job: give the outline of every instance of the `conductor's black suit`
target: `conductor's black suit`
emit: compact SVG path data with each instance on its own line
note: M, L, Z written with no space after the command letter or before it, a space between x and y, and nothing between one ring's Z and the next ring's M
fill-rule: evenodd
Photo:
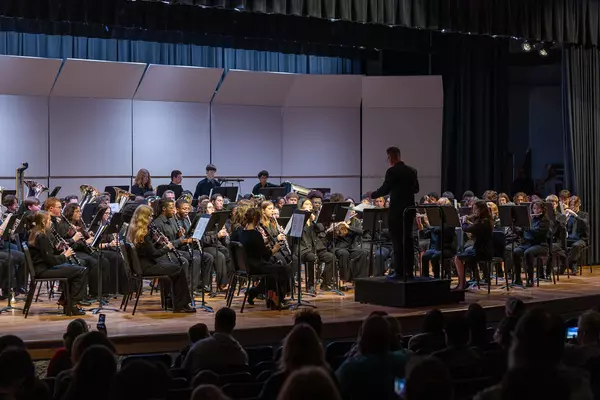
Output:
M392 241L394 254L393 262L396 276L400 279L404 273L404 268L406 268L407 277L412 278L414 261L413 255L412 232L415 215L415 210L408 210L404 216L405 208L415 205L414 196L419 190L419 184L416 169L412 168L400 160L395 165L389 168L386 172L384 183L380 188L370 195L374 199L390 194L390 206L388 218L389 230ZM403 217L406 218L403 230Z

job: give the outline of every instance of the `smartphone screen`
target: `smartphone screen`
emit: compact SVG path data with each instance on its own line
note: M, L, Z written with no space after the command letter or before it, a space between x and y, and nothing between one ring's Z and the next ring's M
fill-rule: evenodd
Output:
M576 327L571 327L567 328L567 339L572 339L577 338L578 332L578 328Z
M404 378L396 378L394 383L394 387L395 393L399 395L403 395L404 394L405 382L406 382Z
M105 314L100 313L99 316L97 325L98 329L103 328L105 328L105 318L106 318Z

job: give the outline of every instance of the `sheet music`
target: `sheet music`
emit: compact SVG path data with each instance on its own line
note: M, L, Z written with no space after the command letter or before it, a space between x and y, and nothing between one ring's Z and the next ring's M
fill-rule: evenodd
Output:
M196 226L196 228L192 236L194 239L201 240L203 236L208 224L210 220L210 217L206 217L202 216L198 222Z
M356 206L352 209L356 212L363 212L365 208L366 209L372 209L376 208L376 207L370 204L360 204Z
M294 213L291 218L290 220L291 224L291 231L290 236L296 238L301 238L303 231L304 225L304 221L305 217L304 214Z
M118 213L120 211L120 207L119 203L109 203L109 206L113 214L114 213Z
M284 230L284 232L286 236L289 235L289 232L292 226L293 215L292 214L292 218L289 219Z

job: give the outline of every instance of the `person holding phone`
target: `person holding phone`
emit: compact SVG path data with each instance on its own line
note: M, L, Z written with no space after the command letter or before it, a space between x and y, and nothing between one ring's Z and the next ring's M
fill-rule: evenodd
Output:
M69 247L57 249L58 243L51 239L52 235L51 229L52 223L51 216L48 212L42 211L38 211L34 218L35 225L31 231L28 242L31 254L32 262L38 278L67 278L71 297L70 302L73 306L71 310L72 315L83 315L86 313L76 305L85 298L88 270L84 267L72 264L68 260L76 253ZM67 308L69 303L65 297L64 290L57 303L63 306L66 314L68 312Z

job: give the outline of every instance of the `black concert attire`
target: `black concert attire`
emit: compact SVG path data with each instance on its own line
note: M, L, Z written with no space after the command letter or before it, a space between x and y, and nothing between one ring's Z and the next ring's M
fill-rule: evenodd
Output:
M91 297L98 297L98 261L97 256L91 255L88 250L82 239L76 243L72 238L77 232L74 231L66 220L61 217L56 217L52 216L52 223L56 231L68 244L75 252L78 259L79 259L83 266L88 268L89 293ZM109 287L109 280L110 274L108 260L103 258L101 271L102 275L102 287L104 292L103 295L108 293L105 289Z
M572 268L575 263L579 263L580 261L582 250L586 247L589 236L588 237L589 225L589 216L587 212L580 210L577 214L577 216L569 215L567 222L567 245L569 249L568 260L568 265Z
M552 258L557 257L559 266L559 273L563 273L566 268L567 258L567 227L566 229L567 221L567 217L556 210L554 211L555 219L550 221L550 230L551 244L550 253ZM553 264L550 259L547 264L547 268L551 268Z
M173 285L173 297L172 301L174 310L177 311L187 307L191 300L184 270L187 266L183 267L175 260L175 256L171 255L174 261L169 261L167 254L169 250L166 246L156 249L149 233L141 244L136 244L136 248L142 270L145 274L160 275L168 275ZM171 292L168 281L164 281L165 296L169 296Z
M3 296L7 296L11 288L23 288L26 284L25 280L26 274L24 262L25 258L23 253L17 250L11 248L10 253L10 259L8 250L0 250L0 288L3 292ZM11 282L8 281L9 275L9 261L12 263ZM0 248L4 249L3 242L4 242L0 237Z
M266 247L262 234L257 230L242 230L238 235L240 242L243 246L246 257L246 263L249 270L250 274L270 274L274 275L278 282L280 291L277 294L280 300L283 300L285 295L284 288L287 288L289 282L288 267L283 265L270 263L272 252ZM273 279L266 279L267 290L275 290Z
M514 249L513 253L514 273L514 282L518 284L522 283L521 277L522 263L523 256L525 259L527 270L527 278L529 282L533 282L533 268L536 257L544 256L548 255L548 243L550 228L550 221L545 216L533 216L531 222L531 228L523 230L523 243Z
M407 207L414 206L414 194L418 193L419 189L419 183L416 170L400 161L387 170L383 185L377 190L371 194L371 198L378 198L390 194L390 206L388 216L388 222L389 230L392 241L394 254L394 267L397 277L403 277L405 272L407 277L412 278L413 274L414 257L413 252L413 240L412 236L413 224L416 214L416 210L410 210L406 212L406 217L404 212Z
M110 234L102 234L99 229L101 236L97 243L97 245L101 247L101 257L109 262L109 286L103 289L110 293L118 293L125 294L129 289L129 281L130 271L127 270L122 256L118 244L118 238L115 238L116 235ZM117 241L117 245L115 246L109 245L116 239ZM108 225L102 225L101 227L105 227Z
M464 223L462 227L463 232L471 234L474 241L472 246L466 247L464 252L457 254L458 258L465 263L465 272L467 267L471 268L474 276L479 276L478 262L483 261L490 261L493 257L493 226L488 219L476 219L472 224Z
M422 269L421 276L429 276L429 265L430 261L433 272L435 278L440 278L441 269L440 264L443 251L443 260L450 259L456 254L456 231L454 227L445 227L443 231L443 235L440 227L429 228L424 230L424 236L430 238L430 244L429 249L424 252L422 256Z
M291 249L289 245L286 249L282 244L279 251L272 255L270 259L271 263L282 265L286 267L288 275L294 274L293 271L297 271L298 264L297 263L297 256L291 253ZM278 225L274 227L272 224L266 225L261 223L257 228L257 229L263 238L265 245L269 251L272 251L273 246L278 242L277 237L282 231ZM289 281L283 289L284 293L290 292Z
M199 266L201 261L201 281L194 287L207 286L211 287L212 279L212 273L213 275L215 261L214 256L206 252L201 252L195 243L191 243L188 245L181 245L180 250L186 252L186 259L191 260L190 247L193 253L194 263L195 266ZM189 232L191 225L189 218L183 219L179 218L177 214L174 217L180 226L187 232Z
M300 262L305 262L308 273L308 287L314 287L315 283L315 269L317 265L317 260L326 264L322 274L323 280L320 288L324 289L332 282L333 274L333 263L336 261L334 255L328 250L319 237L319 233L324 231L322 224L316 224L312 221L309 226L308 221L303 230L302 236L300 242Z
M144 197L145 193L153 191L153 187L151 185L145 186L141 186L137 184L133 184L131 187L131 193L137 196L139 196Z
M198 182L193 196L194 200L203 195L209 196L212 189L216 187L220 187L221 183L216 178L212 179L205 178ZM232 199L232 201L234 200L236 199Z
M348 232L345 236L341 236L336 233L335 238L335 243L332 242L334 238L333 231L327 233L328 242L331 244L330 249L333 249L333 245L335 244L335 255L338 261L340 272L340 279L344 281L352 281L356 278L368 277L368 260L369 254L368 250L362 248L361 244L363 231L360 227L349 224Z
M189 283L190 278L194 288L198 287L200 275L200 267L202 260L201 254L194 255L194 264L192 270L192 277L189 276L189 263L191 259L189 252L185 251L185 245L181 243L178 227L174 217L169 218L162 214L154 219L154 224L159 231L164 234L173 245L181 257L181 266ZM175 262L176 255L172 254L172 258Z
M266 182L264 186L263 185L262 187L260 182L254 186L252 190L252 194L256 196L256 195L260 194L259 191L259 189L274 187L278 187L278 185L273 184L269 182Z
M67 278L72 302L74 305L78 302L84 299L86 291L86 285L88 270L84 267L68 263L67 258L61 254L56 254L55 248L46 234L40 233L35 238L34 244L30 246L30 253L32 261L37 277L42 278Z
M202 242L204 254L212 256L214 264L214 268L216 275L216 282L218 287L222 287L228 284L230 275L233 271L233 268L230 253L228 248L225 244L227 243L227 238L219 239L217 231L207 231L204 235ZM207 282L213 282L211 280Z

